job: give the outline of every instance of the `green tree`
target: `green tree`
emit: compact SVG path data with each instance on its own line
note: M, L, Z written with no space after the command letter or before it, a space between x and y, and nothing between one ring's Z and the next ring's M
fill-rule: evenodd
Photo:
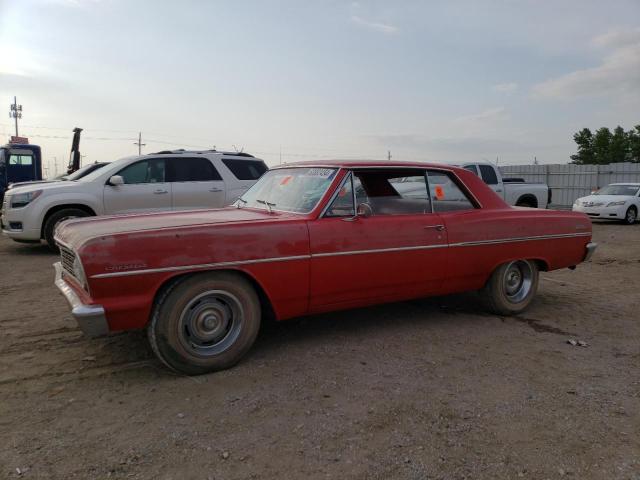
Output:
M627 134L621 126L617 126L614 130L613 134L611 137L608 152L609 163L616 163L628 161L629 144Z
M628 144L629 162L640 163L640 125L636 125L635 128L627 132L627 142Z
M611 163L610 146L611 146L612 136L611 131L606 127L602 127L597 130L593 137L593 149L595 158L594 159L596 164L606 164Z
M573 138L578 146L577 153L571 156L572 163L579 164L591 164L595 163L595 157L593 145L593 133L587 128L583 128L582 130L574 134Z

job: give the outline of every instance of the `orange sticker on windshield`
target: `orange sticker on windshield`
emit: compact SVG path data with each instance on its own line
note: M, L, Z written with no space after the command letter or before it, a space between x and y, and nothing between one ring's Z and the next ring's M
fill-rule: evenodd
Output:
M292 176L287 176L283 178L283 179L280 183L280 185L287 185L292 178Z
M347 194L347 190L344 186L340 191L338 195L339 197L343 197Z
M436 185L435 187L435 191L436 199L440 200L444 199L445 196L443 187L440 185Z

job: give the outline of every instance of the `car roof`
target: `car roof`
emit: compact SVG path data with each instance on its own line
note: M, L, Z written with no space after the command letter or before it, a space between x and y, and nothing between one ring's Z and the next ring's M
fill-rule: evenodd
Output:
M633 186L640 187L640 183L628 182L625 182L621 183L613 183L609 185L626 186Z
M377 160L366 160L331 160L303 161L283 164L272 167L272 169L294 167L318 167L343 168L388 167L421 168L439 168L451 170L457 168L456 166L449 164L434 163L417 161L399 161Z

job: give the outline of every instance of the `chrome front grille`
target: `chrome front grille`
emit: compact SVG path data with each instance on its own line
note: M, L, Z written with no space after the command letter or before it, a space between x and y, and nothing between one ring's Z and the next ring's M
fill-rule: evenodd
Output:
M61 264L66 273L72 276L75 276L73 267L76 256L74 252L70 249L66 247L60 245Z

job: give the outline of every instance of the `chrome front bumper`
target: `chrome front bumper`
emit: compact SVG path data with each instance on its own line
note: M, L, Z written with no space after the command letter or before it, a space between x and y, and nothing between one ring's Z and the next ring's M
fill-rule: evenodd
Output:
M76 293L65 281L63 277L63 269L60 262L54 263L55 275L55 284L66 299L70 306L72 315L80 328L84 334L90 337L96 337L103 336L109 333L108 322L107 324L104 308L100 305L88 305L84 304Z
M583 260L584 262L588 261L591 258L597 247L597 243L591 242L586 245L586 251L585 256Z

